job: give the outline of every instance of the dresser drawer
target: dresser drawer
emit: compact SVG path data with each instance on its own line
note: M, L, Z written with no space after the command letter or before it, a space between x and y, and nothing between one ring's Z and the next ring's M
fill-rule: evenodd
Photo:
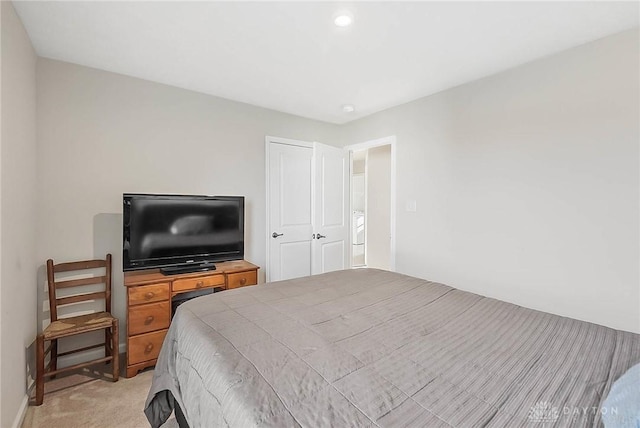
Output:
M127 352L128 364L131 365L150 360L156 359L158 356L164 339L167 332L167 329L155 332L149 333L129 338L128 343Z
M170 321L170 312L171 310L170 301L155 303L151 303L144 305L137 306L129 308L128 327L130 336L151 331L168 328Z
M192 290L208 287L224 285L224 275L219 274L217 275L206 276L186 279L178 279L173 282L173 292L181 291Z
M153 302L169 300L170 296L170 283L160 283L162 284L157 284L133 287L129 287L128 292L129 304L130 306Z
M251 285L257 284L257 271L253 270L244 272L229 274L227 276L227 288L229 289L241 287Z

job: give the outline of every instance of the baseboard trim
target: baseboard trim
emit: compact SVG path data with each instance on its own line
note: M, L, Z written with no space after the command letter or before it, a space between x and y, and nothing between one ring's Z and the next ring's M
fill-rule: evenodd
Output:
M22 400L20 407L12 425L12 428L20 428L24 420L28 406L29 399L29 395L27 394L26 393Z

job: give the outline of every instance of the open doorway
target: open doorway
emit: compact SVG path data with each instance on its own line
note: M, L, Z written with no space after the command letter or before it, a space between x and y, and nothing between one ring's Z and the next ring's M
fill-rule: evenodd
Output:
M366 236L365 229L366 199L366 163L367 149L352 152L351 185L351 193L352 217L351 221L352 227L352 247L351 254L353 267L366 267L366 251L365 240Z
M351 153L351 263L353 268L368 267L389 270L395 270L395 136L346 147Z

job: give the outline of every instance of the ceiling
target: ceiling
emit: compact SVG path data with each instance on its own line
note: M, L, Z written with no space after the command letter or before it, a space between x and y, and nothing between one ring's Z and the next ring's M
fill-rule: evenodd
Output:
M136 77L332 123L342 123L513 67L562 50L638 26L639 2L360 2L346 3L312 2L287 3L283 2L17 2L13 3L30 36L38 55ZM337 28L332 21L336 13L345 10L354 16L354 23L348 28ZM342 104L355 104L356 112L343 113Z

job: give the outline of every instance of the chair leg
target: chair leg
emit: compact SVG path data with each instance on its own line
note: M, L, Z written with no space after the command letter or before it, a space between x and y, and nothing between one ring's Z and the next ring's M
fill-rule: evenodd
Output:
M58 339L54 339L51 343L51 351L50 355L51 363L51 369L49 370L53 371L57 370L58 345ZM56 375L52 375L50 379L55 379Z
M105 357L110 356L112 355L111 338L112 337L111 332L109 328L108 328L106 329L105 330ZM107 365L111 363L111 361L107 361Z
M119 377L119 338L118 323L118 319L114 319L113 321L111 335L111 351L113 358L112 362L113 366L112 368L113 372L113 380L114 382L118 381Z
M44 369L45 371L44 360L45 357L44 352L44 339L43 335L38 335L36 341L36 405L39 406L43 403L44 389Z

